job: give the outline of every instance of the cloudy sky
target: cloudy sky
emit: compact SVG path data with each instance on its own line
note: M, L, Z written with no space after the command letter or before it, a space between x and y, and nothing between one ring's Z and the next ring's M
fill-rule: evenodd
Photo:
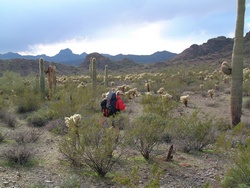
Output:
M180 53L193 44L201 44L207 42L208 39L220 36L224 36L233 38L235 29L237 9L237 0L0 0L0 54L11 52L23 54L36 55L44 54L52 56L58 53L62 49L69 48L76 54L97 52L111 54L111 55L124 54L149 55L155 52L164 50L176 53ZM250 0L246 0L245 25L245 30L244 34L250 30Z

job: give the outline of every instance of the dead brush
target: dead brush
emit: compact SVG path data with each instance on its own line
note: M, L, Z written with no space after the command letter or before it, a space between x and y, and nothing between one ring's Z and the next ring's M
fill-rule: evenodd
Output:
M15 115L7 111L2 110L1 112L0 110L0 119L2 119L4 123L6 123L7 126L11 128L15 128L17 124L17 119Z
M33 157L34 153L31 148L29 148L25 145L16 145L14 146L13 146L2 153L1 156L3 159L12 164L20 165L24 165L28 163L31 159Z
M29 143L33 143L36 142L43 133L39 130L33 130L29 131L21 130L23 131L19 131L14 134L13 139L19 144Z
M6 139L7 135L7 133L0 132L0 143L4 141Z

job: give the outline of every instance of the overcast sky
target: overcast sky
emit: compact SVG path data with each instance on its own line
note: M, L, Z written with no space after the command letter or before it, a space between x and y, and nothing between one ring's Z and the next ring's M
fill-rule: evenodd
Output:
M62 49L69 48L76 54L97 52L111 54L111 55L124 54L149 55L155 52L164 50L176 53L180 53L193 44L201 44L207 42L208 39L223 36L233 38L235 30L237 9L237 0L0 0L0 54L11 52L32 55L39 55L44 54L52 56L58 53ZM245 29L244 36L250 29L250 0L246 0L245 25Z

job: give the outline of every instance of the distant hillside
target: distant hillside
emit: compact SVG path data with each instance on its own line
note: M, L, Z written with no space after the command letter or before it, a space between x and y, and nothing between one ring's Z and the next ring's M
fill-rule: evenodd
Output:
M105 56L111 59L116 61L124 59L129 59L137 63L151 63L162 62L172 58L176 56L177 55L176 53L172 53L167 51L163 51L159 52L156 52L150 55L126 55L120 54L113 56L106 54L102 54Z
M200 45L194 44L192 45L181 53L177 55L173 58L165 62L168 64L175 64L182 63L180 64L191 63L212 63L219 64L226 60L229 62L231 62L234 39L230 38L227 38L223 36L220 36L220 37L209 39L207 42ZM248 32L244 38L244 59L247 63L250 59L250 32Z
M4 54L0 54L0 59L4 60L15 59L19 58L20 59L38 59L42 58L46 61L51 62L55 62L73 66L79 66L88 54L86 53L85 52L79 55L78 54L74 54L69 48L62 50L57 54L54 56L47 56L43 54L44 55L30 56L32 55L23 56L17 53L13 53L11 52ZM137 63L147 63L162 62L167 60L177 55L177 54L165 51L161 51L163 52L157 52L151 55L123 55L121 54L113 56L108 54L102 54L103 56L108 58L114 61L119 61L125 59L129 59Z
M129 72L139 70L143 70L144 65L135 63L131 60L127 59L125 59L118 61L114 61L98 53L94 53L87 55L79 66L71 66L60 63L51 62L45 61L45 68L47 68L50 64L56 67L56 71L57 75L77 75L88 74L89 72L90 57L95 57L97 62L97 70L103 72L104 70L105 65L108 65L108 69L111 71L120 72ZM26 59L22 59L18 58L16 59L4 60L0 60L0 77L4 71L9 71L16 72L23 76L25 76L31 74L38 74L39 70L39 60Z
M147 56L150 60L154 59L155 63L138 63L132 60L134 55L129 55L125 56L121 55L113 56L96 53L86 54L82 53L82 58L79 60L69 60L74 56L71 50L68 49L62 50L54 57L61 59L68 60L69 63L67 65L63 63L56 63L53 61L48 61L44 56L45 62L45 66L48 66L50 64L55 65L57 69L57 74L62 75L78 75L89 72L90 57L95 57L97 61L97 67L98 71L104 71L105 64L106 66L107 64L110 71L133 73L137 72L146 71L158 71L163 70L171 66L175 65L184 64L192 64L196 65L204 63L218 66L219 67L222 62L226 60L231 63L233 45L234 41L233 39L221 36L214 38L210 39L206 42L200 45L194 44L192 45L181 53L177 55L175 55L171 58L161 62L160 55L162 58L166 57L166 52L157 52L151 55ZM20 73L21 75L36 74L38 73L38 63L39 59L37 55L36 58L38 59L25 59L16 54L10 53L3 55L0 55L6 58L14 57L18 59L4 60L0 60L0 76L3 71L12 71ZM250 32L248 32L244 38L244 65L249 67L250 61ZM71 66L73 61L77 62L75 66ZM80 58L80 54L76 57ZM141 59L146 58L146 55ZM39 56L43 58L43 55ZM119 59L123 57L126 58Z
M95 57L96 58L97 68L98 69L104 70L106 64L107 65L109 70L122 71L122 72L127 71L133 69L135 70L139 68L143 68L143 65L138 63L136 63L129 59L124 59L117 61L112 60L98 53L92 53L88 55L87 55L83 62L81 63L79 67L82 69L88 69L90 64L90 59L91 57Z
M8 71L16 72L23 76L25 76L31 74L38 74L39 72L39 60L19 59L13 59L9 60L0 60L0 76L1 76L3 72ZM64 65L64 64L48 62L49 61L45 61L45 69L50 64L54 66L56 66L56 71L57 75L65 75L80 74L81 72L81 70L77 67Z

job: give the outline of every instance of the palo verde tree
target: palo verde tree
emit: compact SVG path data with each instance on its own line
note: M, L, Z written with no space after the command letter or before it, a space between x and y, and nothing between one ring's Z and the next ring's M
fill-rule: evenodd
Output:
M245 5L245 0L238 0L237 16L234 43L232 57L232 72L231 93L231 100L230 98L231 104L231 122L233 126L235 126L241 122L242 105L243 75L243 37L244 25Z

